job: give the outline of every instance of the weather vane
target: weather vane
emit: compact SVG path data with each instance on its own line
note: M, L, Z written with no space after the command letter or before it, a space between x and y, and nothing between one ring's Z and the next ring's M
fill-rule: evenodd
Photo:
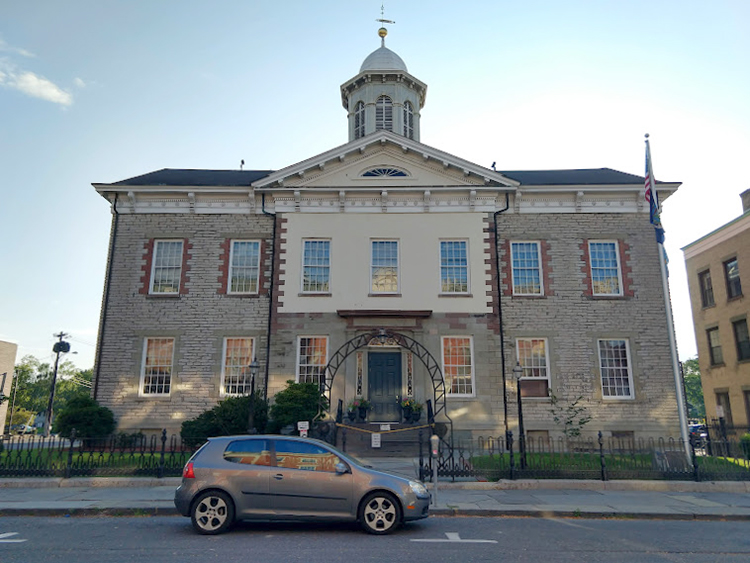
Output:
M380 23L381 23L381 27L378 31L378 33L381 38L381 44L384 48L385 44L385 38L387 34L387 29L383 26L386 24L394 24L397 22L390 20L384 19L384 4L381 4L381 18L375 20Z

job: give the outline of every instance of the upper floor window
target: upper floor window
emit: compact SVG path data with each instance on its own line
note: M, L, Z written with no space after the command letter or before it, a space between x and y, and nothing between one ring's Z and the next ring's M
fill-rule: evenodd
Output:
M249 367L255 357L254 346L254 338L246 337L232 337L224 339L224 348L222 370L222 393L226 395L240 395L249 394L252 390L252 375Z
M747 319L743 319L733 322L733 327L736 345L738 361L746 360L750 359L750 336L748 330Z
M397 293L399 289L399 278L398 274L399 266L398 241L394 240L373 240L371 243L371 289L372 293Z
M590 241L589 246L590 266L593 296L615 296L622 295L622 285L620 261L617 242L613 241Z
M384 130L393 131L393 107L391 98L387 96L380 96L376 102L376 130Z
M328 337L324 336L307 336L303 337L299 337L298 344L297 377L297 383L314 383L318 385L325 380L325 370L328 360L327 355L328 347Z
M517 354L518 361L522 369L522 378L520 382L520 389L523 397L547 397L549 393L549 364L547 352L547 340L542 338L525 338L516 340Z
M253 241L233 240L231 246L230 254L229 283L229 293L258 293L259 289L260 265L260 241Z
M724 363L722 350L719 331L718 327L717 327L706 330L709 352L710 365L718 365Z
M403 135L410 139L414 139L414 120L413 107L410 101L406 101L403 107Z
M473 385L473 353L472 338L468 336L444 336L442 340L443 372L446 385L446 393L455 396L472 396L474 392Z
M144 343L144 349L141 373L141 395L170 395L171 379L173 367L174 343L174 338L145 338Z
M330 292L330 240L304 240L302 272L302 292L323 293Z
M742 289L741 287L739 270L737 258L732 259L724 262L724 269L726 281L728 300L742 295Z
M540 246L539 242L511 242L511 249L512 275L513 295L543 295L543 288L541 266Z
M702 306L704 308L710 307L715 305L714 296L711 277L710 270L706 270L699 273L698 276L700 291Z
M632 379L632 370L629 356L628 341L624 339L604 339L598 341L602 392L603 398L634 398Z
M440 267L441 293L468 293L469 289L468 281L468 245L467 241L440 241Z
M154 245L151 278L149 293L154 294L179 294L182 268L183 252L183 240L155 240Z
M364 103L360 101L357 104L355 108L354 121L354 138L357 139L365 136L365 107Z

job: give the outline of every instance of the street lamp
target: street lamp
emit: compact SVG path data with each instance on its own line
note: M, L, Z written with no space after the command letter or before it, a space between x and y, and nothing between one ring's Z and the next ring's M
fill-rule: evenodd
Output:
M512 371L515 380L517 384L517 396L519 425L519 441L520 463L521 470L526 468L526 448L524 427L523 420L522 400L521 389L521 378L523 374L523 370L518 360Z
M255 380L259 370L259 363L255 357L249 366L251 379L251 383L250 388L251 388L249 409L248 428L248 433L253 434L258 433L254 425L255 382Z
M53 405L55 394L55 389L60 355L66 353L70 352L70 344L62 339L70 335L61 331L59 334L52 335L58 337L58 341L53 345L53 351L56 355L48 405L44 427L44 436L49 438L51 430L51 424L53 413Z

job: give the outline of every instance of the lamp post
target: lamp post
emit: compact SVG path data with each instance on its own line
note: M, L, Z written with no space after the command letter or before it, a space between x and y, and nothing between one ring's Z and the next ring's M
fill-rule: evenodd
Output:
M255 357L249 366L251 379L250 389L251 387L249 408L248 429L248 433L253 434L257 433L254 423L254 412L255 390L255 379L259 370L259 363Z
M519 442L520 464L521 469L526 469L526 448L522 406L521 383L521 378L523 374L523 370L518 360L512 371L515 380L517 384L517 396L519 425Z
M70 343L63 341L63 338L69 336L62 331L58 334L52 335L58 337L58 342L55 343L53 347L53 351L56 355L54 368L50 390L50 394L44 427L44 437L50 437L51 423L53 413L53 405L55 394L56 381L57 377L60 355L64 353L70 352Z

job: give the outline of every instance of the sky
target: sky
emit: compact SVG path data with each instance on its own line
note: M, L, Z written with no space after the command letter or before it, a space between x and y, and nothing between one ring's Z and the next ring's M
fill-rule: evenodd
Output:
M364 57L377 48L381 1L141 0L0 0L0 339L19 344L17 360L29 353L51 362L54 334L64 330L75 354L66 357L81 369L93 367L111 221L110 207L90 184L114 182L163 168L239 169L279 169L347 142L346 112L341 105L339 85L357 74ZM385 19L394 20L385 44L403 58L411 74L429 85L421 117L421 142L486 167L497 161L498 171L605 167L640 175L644 173L644 133L649 133L656 180L682 182L681 188L662 205L678 351L683 360L697 355L682 247L742 214L739 194L750 187L746 171L750 142L750 3L746 0L692 0L440 1L385 1Z

